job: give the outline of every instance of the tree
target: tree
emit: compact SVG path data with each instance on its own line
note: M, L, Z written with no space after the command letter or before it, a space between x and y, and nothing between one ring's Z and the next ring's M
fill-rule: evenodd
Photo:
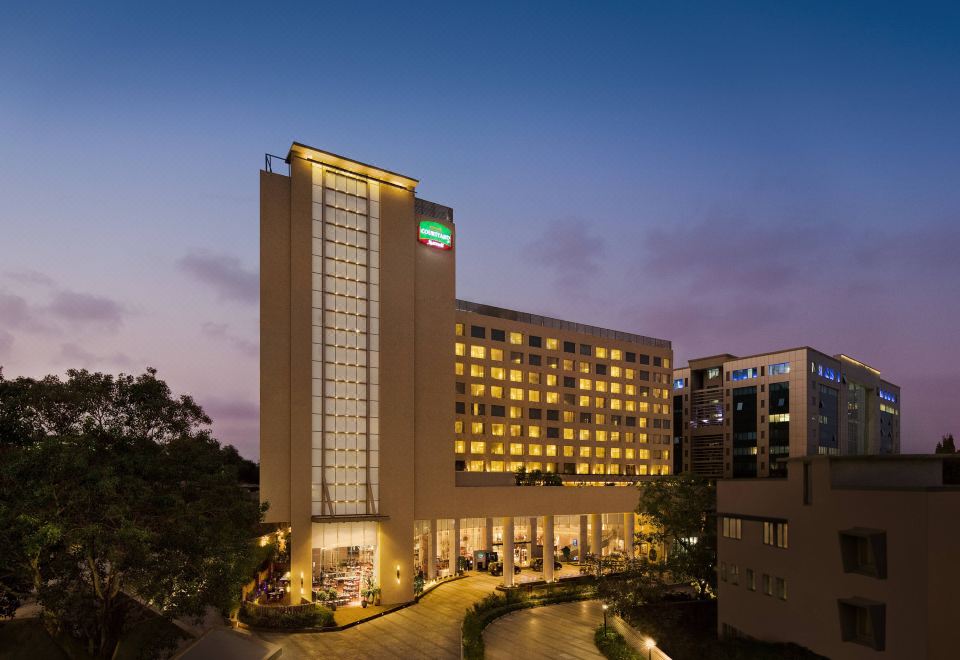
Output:
M48 630L80 639L92 656L111 657L135 599L141 599L168 615L199 614L210 604L225 612L235 605L241 589L259 557L253 543L263 510L241 487L237 476L243 461L232 447L222 447L209 433L210 419L190 396L175 397L153 368L140 375L110 375L70 369L65 380L58 378L4 380L0 372L0 524L5 549L0 555L0 576L11 575L9 593L23 596L24 584L37 596Z
M690 582L696 589L701 598L708 597L716 587L716 540L715 485L708 480L694 475L684 474L644 482L640 487L640 498L637 511L654 530L650 536L654 542L662 543L667 550L663 564L674 580Z
M957 452L952 434L948 434L943 436L941 441L937 443L935 450L935 454L953 454Z

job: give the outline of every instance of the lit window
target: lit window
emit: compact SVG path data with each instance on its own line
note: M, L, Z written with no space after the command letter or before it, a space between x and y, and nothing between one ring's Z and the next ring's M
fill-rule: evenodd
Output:
M493 361L503 361L503 350L496 348L490 348L490 359Z
M546 402L552 404L559 404L559 394L556 392L546 392Z
M546 385L552 387L556 387L558 384L558 379L556 374L546 374Z
M554 338L549 338L549 336L546 340L546 348L550 350L559 350L559 344L558 339Z
M595 457L598 458L605 458L606 456L606 448L604 447L599 447L595 448Z
M484 359L486 355L486 350L484 346L476 345L471 345L470 350L470 354L472 358L479 359Z
M755 366L750 368L733 370L731 373L731 380L738 381L756 378L758 377L758 370Z
M779 414L773 414L769 415L769 422L773 423L790 422L790 413L781 413Z
M482 378L485 374L485 370L483 365L471 364L470 375L473 377Z
M553 457L557 456L557 446L548 444L546 447L545 455L549 457Z
M574 369L574 360L564 359L563 362L563 369L566 371L573 371Z
M633 400L626 400L624 403L624 408L626 411L635 412L637 407L637 402Z
M523 334L518 332L510 332L509 337L511 344L518 345L523 344Z
M522 431L523 427L519 424L510 424L510 437L518 437L522 436Z
M647 433L638 433L637 435L637 439L639 443L647 443L648 441L648 437Z
M595 391L606 392L607 390L607 385L606 381L598 380L595 383Z
M650 403L641 401L642 402L638 402L638 411L642 413L648 413L649 411L649 404Z
M482 435L484 432L484 422L480 421L471 422L471 433L474 435Z
M591 455L591 447L587 446L581 446L579 449L579 456L582 458L589 458Z
M617 366L611 366L610 369L610 375L617 378L621 377L622 373L621 367Z
M592 404L592 398L587 395L581 395L579 398L579 405L582 407L590 407Z
M621 458L621 449L618 447L611 447L610 452L610 457L613 459L617 459Z
M465 356L465 344L458 341L455 345L455 355L460 356Z
M584 390L588 390L592 389L592 383L591 379L580 378L579 383L579 388Z
M591 429L579 429L579 440L584 441L589 441L591 437Z
M579 371L582 373L588 373L586 374L592 373L591 365L589 362L581 361L579 364Z
M650 460L650 450L646 449L638 449L638 458L641 460Z
M504 472L504 461L500 460L490 460L490 465L489 472Z
M511 472L515 472L524 467L524 463L521 461L513 461L509 463Z
M471 395L475 397L481 397L485 395L485 385L481 383L471 383Z
M639 417L638 420L638 426L641 428L647 428L648 424L648 419L644 417Z
M468 464L468 471L475 472L483 472L485 465L485 461L481 460L470 460Z
M601 442L605 442L607 439L607 430L596 430L595 433L596 437L596 441Z
M461 454L465 452L465 440L455 440L455 453Z
M790 374L790 362L783 362L781 363L772 364L768 366L768 374L769 376Z
M583 462L577 464L577 474L589 474L589 467L590 467L589 463Z
M505 380L505 370L501 367L491 367L490 373L492 379L501 380Z
M538 444L529 444L528 447L528 454L534 456L538 456L542 455L542 446Z
M540 376L539 372L528 372L528 383L533 384L540 385Z
M563 419L564 423L573 423L575 419L575 415L573 411L567 410L563 412Z
M496 436L504 436L505 430L505 425L498 423L492 423L491 426L491 435Z
M455 326L455 335L458 336L463 336L464 334L464 324L462 323L456 323Z
M627 459L634 459L635 457L635 450L632 448L625 448L624 451L624 458Z
M624 391L626 395L632 395L630 396L636 395L636 386L632 384L626 384L625 387Z
M504 455L504 444L501 442L490 442L490 453L496 455Z
M594 420L595 424L600 425L604 424L606 423L605 418L605 414L597 413L594 418Z
M604 347L597 346L595 350L595 357L606 359L608 356L608 349Z
M595 474L605 474L605 466L602 464L594 464L593 467L592 473Z
M536 470L542 470L542 463L534 461L532 462L527 462L526 468L528 472Z
M522 382L523 378L522 377L522 372L519 370L510 370L510 382Z
M610 382L609 387L609 392L616 394L620 394L622 391L622 384L618 382Z
M524 396L524 390L521 388L510 388L510 400L523 400Z
M503 398L503 386L490 386L490 396L493 398Z
M610 354L610 359L615 360L622 360L622 351L619 349L611 349Z
M483 441L471 441L470 446L471 453L476 454L480 454L485 453L486 449L486 443Z
M522 417L522 408L517 406L509 406L509 417L513 419L518 419Z
M611 474L619 474L620 472L620 465L618 464L611 464L608 469L608 473Z
M532 390L528 390L528 401L533 402L540 402L541 398L541 394L538 390L534 390L530 389Z
M511 455L523 455L523 443L510 443L509 447Z
M563 448L563 456L566 457L573 457L574 455L574 446L564 445Z
M575 436L574 435L574 429L570 428L563 428L563 440L573 440Z
M663 367L666 368L670 368L670 359L668 358L663 358Z
M460 362L456 362L455 365L455 375L464 375L464 363Z
M610 408L614 410L622 410L623 403L621 399L610 399Z
M455 433L462 434L464 431L464 424L463 420L455 420Z
M528 428L528 436L531 438L540 438L542 433L541 427L537 425L529 425Z

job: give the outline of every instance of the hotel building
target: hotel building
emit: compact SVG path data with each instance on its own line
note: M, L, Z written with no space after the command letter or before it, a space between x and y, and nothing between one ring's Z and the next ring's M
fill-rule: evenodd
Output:
M726 354L691 360L688 366L673 371L673 471L691 472L714 478L784 477L788 457L819 455L877 455L900 453L900 388L882 378L879 371L846 355L830 356L808 347L804 347L743 357Z
M820 456L789 458L787 479L735 479L718 481L718 625L720 634L799 644L832 659L913 658L956 659L956 595L960 589L960 529L955 523L960 504L960 458L941 456Z
M385 604L412 600L415 577L421 570L427 579L454 572L459 558L494 550L503 558L505 585L514 583L513 565L570 548L573 555L644 552L634 544L636 481L671 472L671 344L662 340L457 300L455 296L456 229L451 208L417 198L415 179L295 143L286 158L288 174L261 171L261 499L270 504L266 520L291 526L291 596L310 599L313 586L329 587L333 578L340 593L356 595L358 582L372 578L381 588ZM545 481L559 486L516 484L515 472L520 468L549 474ZM554 579L553 561L543 562L543 579Z

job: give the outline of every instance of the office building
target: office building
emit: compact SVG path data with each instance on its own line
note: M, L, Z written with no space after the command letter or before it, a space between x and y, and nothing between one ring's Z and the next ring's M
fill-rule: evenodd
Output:
M957 657L955 633L956 598L960 587L960 528L955 524L960 505L960 458L939 456L821 456L789 458L787 479L735 479L718 481L718 622L720 634L796 643L831 659L914 658L946 659Z
M674 470L718 478L783 477L788 457L818 455L877 455L900 453L900 387L882 379L879 371L846 355L830 356L808 347L798 348L743 357L726 354L690 360L687 367L674 370L673 385Z
M372 579L380 586L385 604L412 600L415 576L422 571L427 579L454 572L459 558L495 549L503 558L505 584L515 580L511 566L570 547L573 555L643 552L634 545L636 481L670 472L672 347L667 341L457 300L455 294L456 227L451 208L416 197L417 179L294 143L287 157L289 173L261 172L261 499L270 505L266 520L291 525L291 594L295 601L335 577L340 592L356 595L359 583ZM526 482L562 485L516 485L516 470L549 474ZM553 562L543 562L543 579L553 580Z

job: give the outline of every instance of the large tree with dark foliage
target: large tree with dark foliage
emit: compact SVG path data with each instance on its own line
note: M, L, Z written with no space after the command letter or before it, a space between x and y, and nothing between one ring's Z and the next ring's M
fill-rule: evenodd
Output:
M691 582L700 597L708 597L716 586L717 533L716 528L716 493L715 484L708 480L694 475L685 474L646 481L640 485L640 499L637 511L653 526L652 541L663 544L667 551L663 566L674 581Z
M250 468L232 447L222 447L209 433L210 419L190 396L175 396L152 368L141 375L109 375L81 370L69 370L66 377L0 379L0 566L0 605L11 607L29 591L42 606L45 625L54 635L68 635L80 640L93 656L110 657L123 630L132 600L137 599L167 614L200 614L209 604L226 611L238 600L240 588L259 557L251 542L262 516L261 508L240 485L239 471Z
M953 454L957 453L957 450L954 439L952 434L948 434L943 436L941 441L937 443L935 450L935 454Z

